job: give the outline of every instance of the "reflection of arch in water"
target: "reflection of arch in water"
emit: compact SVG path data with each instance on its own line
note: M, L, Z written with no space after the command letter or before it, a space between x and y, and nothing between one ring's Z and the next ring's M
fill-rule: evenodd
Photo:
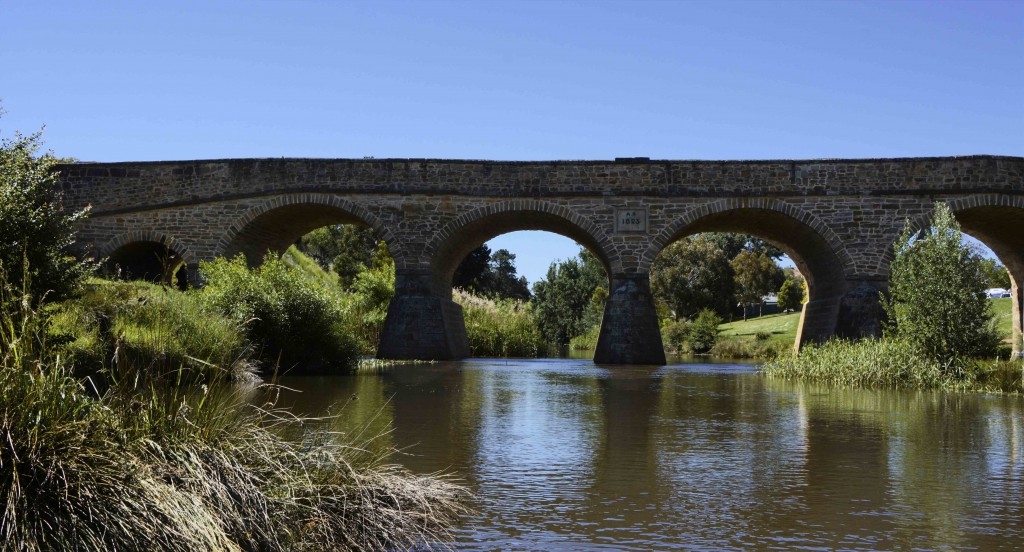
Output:
M537 230L552 232L572 239L593 253L602 263L608 275L621 268L621 264L611 248L611 241L598 226L563 206L553 203L535 200L518 200L492 204L464 213L440 230L428 243L426 250L431 259L434 289L441 295L449 293L454 272L462 261L475 248L500 235L516 231Z
M1011 282L1012 309L1013 349L1016 353L1021 351L1022 311L1021 287L1024 283L1024 197L995 194L987 194L955 199L947 203L960 225L963 232L979 240L992 250L1009 273ZM930 225L931 216L931 212L909 221L911 229L917 231ZM888 273L888 266L894 256L891 246L882 260L881 273Z
M365 208L336 196L323 194L294 194L275 197L251 208L231 224L219 241L214 255L232 257L241 252L251 266L259 263L268 250L279 255L302 236L315 229L329 225L352 224L371 227L379 238L387 243L392 256L398 266L404 258L401 246L382 222Z
M195 258L185 245L166 235L151 231L142 230L122 234L109 241L99 249L99 257L102 261L105 269L111 274L126 280L144 280L167 284L176 284L183 288L189 281L189 268L195 266Z
M753 235L765 240L785 252L794 262L807 282L809 299L805 305L797 334L796 346L811 341L823 341L836 334L841 299L848 290L846 274L852 271L853 262L843 243L829 227L809 213L784 202L770 199L725 199L695 208L659 233L642 257L642 265L649 267L658 253L672 242L690 235L705 232L733 232Z

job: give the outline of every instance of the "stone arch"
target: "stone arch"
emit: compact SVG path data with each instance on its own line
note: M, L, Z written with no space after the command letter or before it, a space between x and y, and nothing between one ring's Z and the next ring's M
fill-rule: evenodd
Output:
M556 203L533 199L498 202L463 213L449 222L434 235L427 244L426 251L434 278L433 286L442 294L449 288L452 276L459 263L470 251L494 237L509 232L525 230L540 230L552 232L571 238L584 246L600 259L609 275L622 271L622 264L609 237L598 225L567 207Z
M163 245L177 253L187 264L192 265L197 264L197 258L186 244L168 235L155 231L142 229L122 233L104 243L97 251L97 260L103 260L122 247L137 242L151 242Z
M700 220L724 213L744 211L764 211L773 212L793 220L814 231L831 249L846 271L852 269L853 261L843 242L829 226L812 214L789 203L769 198L729 198L703 204L688 211L681 217L668 225L653 238L650 245L641 256L641 266L649 268L655 257L665 247L688 233L688 229ZM753 234L757 232L744 231Z
M242 253L250 264L257 264L268 249L280 254L298 238L314 229L332 224L351 224L366 225L373 229L378 238L388 243L390 252L398 267L404 265L404 252L401 244L386 225L366 208L332 194L302 193L276 196L252 207L234 221L220 238L215 249L215 256L232 256Z
M821 341L845 330L838 327L842 298L849 290L848 275L853 272L853 260L842 241L829 226L813 215L791 204L768 198L754 198L750 199L730 198L704 204L694 208L659 232L641 258L642 267L649 268L657 254L666 246L687 235L703 232L736 232L755 235L778 247L790 256L808 282L809 300L805 306L797 337L797 346L808 341Z
M189 271L195 270L197 259L187 245L165 234L151 230L142 229L122 233L107 242L97 250L97 257L112 270L116 270L129 279L143 279L171 284L177 275L179 284L184 287L190 278Z

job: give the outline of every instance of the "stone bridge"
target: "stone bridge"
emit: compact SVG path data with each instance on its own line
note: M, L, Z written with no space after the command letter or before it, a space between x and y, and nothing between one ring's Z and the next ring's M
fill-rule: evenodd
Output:
M797 343L880 333L878 291L885 290L892 245L906 221L921 226L937 200L951 205L965 231L991 247L1012 273L1014 348L1020 350L1022 278L1024 274L1024 157L973 156L969 157L787 161L664 161L634 158L599 161L512 162L408 159L257 159L69 164L58 167L68 209L92 205L91 215L80 227L79 240L96 259L108 258L138 275L162 276L150 260L164 254L183 264L193 279L199 261L242 253L254 264L268 251L281 252L305 233L327 224L367 224L389 245L396 264L396 287L377 353L382 358L456 359L470 356L461 309L450 297L453 271L469 251L500 234L520 230L545 230L573 238L603 261L611 282L595 363L663 364L664 356L648 279L652 260L667 244L693 233L715 231L740 232L759 236L787 252L808 280L810 298L803 309Z

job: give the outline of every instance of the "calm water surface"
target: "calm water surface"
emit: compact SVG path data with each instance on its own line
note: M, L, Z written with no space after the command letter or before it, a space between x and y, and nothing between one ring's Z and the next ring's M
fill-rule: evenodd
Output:
M742 364L686 364L663 367L597 367L588 360L544 360L512 361L479 359L471 361L399 367L380 374L348 377L285 378L281 383L297 391L284 393L281 401L303 415L342 411L344 430L390 431L378 444L403 450L392 459L419 473L447 471L462 479L476 494L475 511L457 532L459 550L636 550L669 549L1024 550L1024 399L1017 397L837 389L766 379Z

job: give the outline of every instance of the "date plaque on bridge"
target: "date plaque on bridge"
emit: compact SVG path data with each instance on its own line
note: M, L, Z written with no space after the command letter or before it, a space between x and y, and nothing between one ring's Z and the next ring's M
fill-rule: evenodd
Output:
M625 208L621 209L616 209L615 222L615 232L620 233L646 232L648 215L646 208Z

